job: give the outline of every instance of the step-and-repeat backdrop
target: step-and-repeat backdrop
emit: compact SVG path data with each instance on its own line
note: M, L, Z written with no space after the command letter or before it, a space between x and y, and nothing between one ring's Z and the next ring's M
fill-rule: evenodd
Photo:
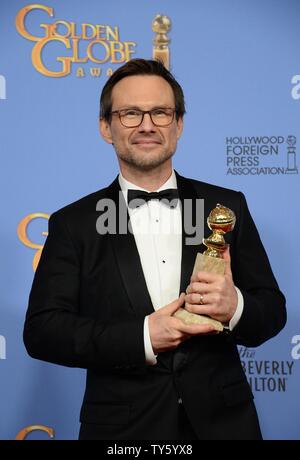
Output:
M300 94L300 4L299 0L213 0L167 1L113 0L108 2L96 0L47 0L37 3L21 0L0 0L0 87L1 215L0 238L1 249L0 306L0 438L48 439L54 432L55 439L76 439L79 427L79 411L84 388L85 371L57 366L34 360L27 356L22 339L23 322L32 280L46 236L49 215L59 208L110 183L119 170L112 148L101 140L98 130L98 108L100 91L107 78L119 66L133 57L149 58L162 51L169 62L170 68L185 90L187 109L184 132L175 159L175 167L182 175L244 191L280 286L287 298L288 324L278 336L256 349L240 347L240 357L254 394L264 437L268 439L300 439L299 413L300 409L299 389L300 339L299 268L300 254L298 233L300 226L299 210Z

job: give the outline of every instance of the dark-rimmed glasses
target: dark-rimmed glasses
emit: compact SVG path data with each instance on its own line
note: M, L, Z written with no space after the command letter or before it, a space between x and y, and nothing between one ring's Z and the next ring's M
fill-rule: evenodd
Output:
M173 122L174 116L176 109L170 108L159 107L148 111L144 111L139 109L134 108L117 110L111 112L112 115L118 115L121 123L124 127L133 128L140 126L142 124L145 114L149 114L150 117L153 124L158 127L167 127Z

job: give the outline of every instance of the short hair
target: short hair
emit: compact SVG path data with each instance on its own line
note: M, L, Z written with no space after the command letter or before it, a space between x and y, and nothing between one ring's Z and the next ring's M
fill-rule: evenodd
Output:
M100 100L100 119L104 119L108 122L111 122L112 97L112 91L115 85L124 78L137 75L150 75L159 76L168 82L172 89L174 95L176 116L177 120L184 115L185 111L184 93L181 87L169 70L168 71L161 61L140 59L141 58L136 58L129 61L115 71L107 81L102 90Z

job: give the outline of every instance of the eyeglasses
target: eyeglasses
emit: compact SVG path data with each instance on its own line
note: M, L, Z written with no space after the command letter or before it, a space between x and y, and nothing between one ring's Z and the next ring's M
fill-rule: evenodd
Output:
M158 127L164 127L168 126L173 122L174 116L176 109L172 108L155 108L151 110L147 111L140 110L140 109L131 108L129 109L116 110L111 112L112 115L118 115L121 123L124 127L133 128L140 126L142 124L145 114L149 114L150 117L153 124Z

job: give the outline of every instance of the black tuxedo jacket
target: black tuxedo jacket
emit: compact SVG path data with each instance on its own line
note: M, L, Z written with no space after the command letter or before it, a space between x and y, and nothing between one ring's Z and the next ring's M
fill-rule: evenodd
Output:
M226 237L231 249L232 269L235 285L240 288L244 298L244 310L238 325L231 333L194 337L181 344L176 350L159 354L157 364L153 366L146 365L143 335L144 318L153 312L133 234L97 234L96 223L99 213L96 209L97 202L103 198L118 202L120 187L117 179L108 187L84 198L53 214L49 222L49 233L33 283L24 330L24 341L28 352L32 357L61 365L87 368L87 383L81 413L81 439L176 439L179 400L182 404L199 439L256 439L261 436L251 391L241 366L236 344L255 347L277 334L286 322L285 300L273 275L265 252L242 193L177 176L178 189L181 200L201 198L205 200L205 218L218 201L233 210L237 218L235 229ZM203 252L204 247L185 244L185 232L183 227L181 279L180 293L186 290L189 281L197 252ZM209 232L206 225L206 237Z

